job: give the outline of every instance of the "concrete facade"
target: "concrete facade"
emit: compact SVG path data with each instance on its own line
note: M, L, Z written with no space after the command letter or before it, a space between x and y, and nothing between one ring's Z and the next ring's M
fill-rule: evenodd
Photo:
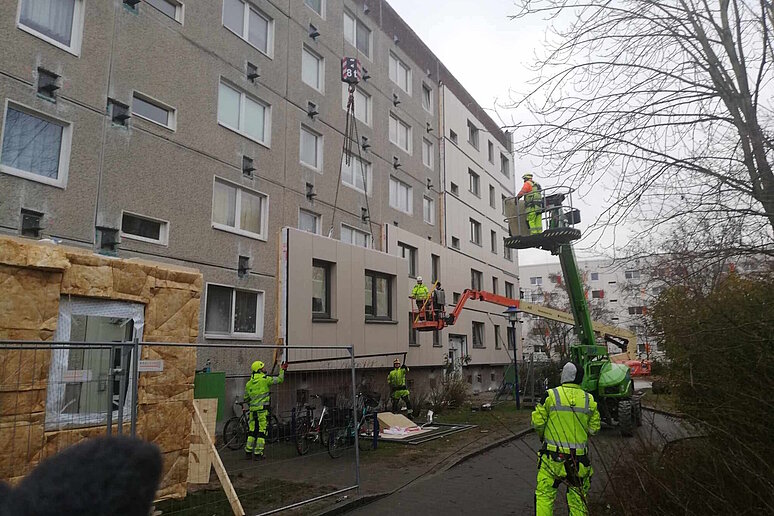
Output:
M11 108L64 129L57 178L13 171L14 152L0 148L0 233L22 234L22 210L40 215L40 236L102 252L103 231L117 230L121 241L112 252L120 257L140 257L198 268L204 276L199 342L245 341L273 343L277 340L277 264L281 227L298 227L301 213L317 215L316 230L340 239L343 226L372 235L369 243L377 250L397 254L383 228L400 228L404 240L436 245L443 257L443 275L457 291L467 285L453 283L478 266L484 276L483 289L492 290L492 277L499 277L501 294L507 280L517 290L516 262L504 259L501 196L514 193L509 139L385 1L328 0L319 15L302 0L252 0L242 7L267 21L268 33L264 49L227 26L223 0L169 0L177 7L174 19L142 1L133 10L120 0L73 0L73 25L49 30L51 37L33 29L27 9L36 0L0 0L1 11L16 14L0 19L0 43L5 50L0 61L0 97L3 109L2 135L17 134L5 121ZM370 77L357 87L371 99L356 128L369 145L353 149L370 167L368 195L339 179L346 114L339 59L344 56L357 56ZM235 196L234 211L248 199L261 199L260 231L236 231L239 211L230 226L215 222L215 198L226 190ZM261 138L241 130L224 122L223 91L238 92L240 106L259 105L266 111ZM232 350L212 354L212 368L244 372L254 357L248 351ZM396 281L396 346L408 335L408 307L402 309L410 284L403 276ZM138 238L123 226L125 217L139 217L159 228L159 239ZM318 137L316 167L301 162L301 128ZM394 116L410 127L408 152L390 140L389 117ZM390 180L396 180L410 189L411 210L400 209L390 198ZM238 322L238 296L254 299L255 322ZM304 52L317 57L319 80L313 87L304 78ZM157 123L138 113L144 102L164 109L168 123ZM469 217L481 218L482 245L470 244L466 227ZM482 189L477 199L467 194L467 168L480 172ZM338 243L319 239L306 249L345 256ZM352 21L371 32L358 50L349 34ZM481 129L478 152L467 146L467 119ZM225 308L228 330L213 330L209 314ZM124 125L113 120L115 101L135 112ZM58 76L53 97L39 90L48 71ZM424 365L440 364L441 354L421 352L416 359ZM409 71L405 83L396 82L392 69L399 60ZM508 361L488 351L473 357L475 363ZM486 319L485 347L494 346L494 326ZM448 255L450 233L459 234L461 248ZM312 341L345 338L316 330ZM231 291L231 308L213 301L227 291ZM509 157L509 176L500 173L500 154ZM434 200L432 221L424 214L424 198ZM497 257L489 249L490 231L497 231ZM243 158L253 159L254 172L245 174ZM496 208L489 207L489 184L495 188ZM461 323L471 350L470 321ZM495 147L494 164L486 158L489 142ZM449 143L450 127L459 134L458 144ZM450 194L450 183L459 180L460 194ZM431 146L430 159L422 154L425 141ZM389 262L397 277L402 265ZM237 331L238 324L248 324L250 331ZM306 288L309 278L304 277L297 288ZM68 32L69 43L61 42L63 31ZM308 115L310 101L318 114Z

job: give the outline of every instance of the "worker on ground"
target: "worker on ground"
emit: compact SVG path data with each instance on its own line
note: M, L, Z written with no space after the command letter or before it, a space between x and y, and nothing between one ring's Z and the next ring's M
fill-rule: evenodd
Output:
M542 224L541 220L542 212L542 198L540 185L534 181L532 173L525 173L522 177L524 181L524 185L517 195L517 199L524 197L527 222L530 231L530 235L538 234L542 232Z
M406 373L410 370L405 365L401 365L400 359L394 359L394 369L388 375L388 383L390 387L393 413L398 413L399 409L400 401L403 400L409 412L412 408L406 383Z
M245 448L246 459L264 460L264 453L268 416L268 412L270 405L270 389L272 385L284 382L284 376L288 363L282 362L279 376L269 376L264 371L264 363L260 361L254 361L251 367L251 376L245 386L245 401L249 403L249 411L248 436Z
M422 312L422 308L426 301L428 297L429 293L428 289L423 283L423 278L419 275L416 279L416 283L412 290L410 297L415 300L417 307L418 312Z
M558 486L565 481L567 485L567 502L571 516L587 515L587 497L593 470L589 461L588 436L597 432L600 428L600 417L594 397L580 387L583 376L583 368L573 363L567 363L562 370L560 386L548 391L548 396L543 404L538 404L532 414L532 425L541 439L543 446L539 453L539 458L535 496L536 516L549 516L553 514L553 508Z

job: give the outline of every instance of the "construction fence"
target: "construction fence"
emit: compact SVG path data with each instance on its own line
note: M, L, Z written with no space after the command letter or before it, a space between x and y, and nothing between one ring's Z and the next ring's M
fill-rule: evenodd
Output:
M163 458L163 472L155 509L163 514L269 514L328 497L352 495L359 485L359 452L372 443L357 441L368 424L356 424L386 405L381 393L370 388L374 367L381 367L394 355L355 358L351 346L272 346L247 343L227 343L214 345L132 340L131 319L117 314L114 318L72 319L71 342L0 341L0 479L14 483L32 470L39 462L86 438L114 434L131 434L159 445ZM279 377L281 361L290 362L283 381L272 386L266 413L257 418L257 433L264 438L263 459L256 457L256 446L247 446L251 430L250 413L243 401L252 361L264 361L266 374ZM240 364L238 372L216 371L218 363Z

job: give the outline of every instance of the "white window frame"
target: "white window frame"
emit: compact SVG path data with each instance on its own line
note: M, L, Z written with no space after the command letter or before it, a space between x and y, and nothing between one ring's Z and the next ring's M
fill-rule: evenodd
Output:
M319 214L303 208L299 208L299 214L297 228L302 231L307 232L299 227L301 219L301 214L304 213L314 216L316 224L315 232L313 234L320 235L322 226L322 216Z
M468 142L474 149L479 150L480 144L480 130L474 123L467 119L468 137Z
M324 160L323 155L323 135L303 124L301 124L299 134L299 162L304 166L320 173L322 173ZM318 164L313 164L307 163L302 159L301 134L304 131L316 137L316 155L318 159Z
M341 222L340 228L340 241L355 246L360 247L364 247L352 242L347 242L341 239L342 229L346 227L346 228L354 233L359 233L366 236L366 244L365 248L372 248L372 234Z
M409 96L412 96L412 69L403 61L392 52L389 52L389 58L388 73L390 80ZM405 88L399 81L399 71L405 72L406 80Z
M396 137L399 141L398 131L401 127L406 128L407 148L401 147L398 141L393 140L392 135L388 127L389 138L390 142L400 149L409 154L412 154L412 146L413 132L412 127L397 116L391 113L390 112L389 120L389 124L396 123Z
M366 108L365 118L359 110L355 110L355 117L366 125L370 127L372 118L372 96L366 92L359 88L356 88L354 95L356 96L359 94L363 96L365 100ZM346 83L342 83L342 109L346 111L348 99L348 86ZM357 102L355 102L356 106Z
M365 164L366 180L365 191L357 186L356 185L353 177L353 182L351 183L346 180L344 173L342 173L342 184L358 192L371 196L373 191L373 185L372 164L366 161L361 161L356 155L350 155L350 159L358 164L354 166L353 173L362 174L361 163ZM344 160L342 160L341 167L346 166Z
M434 162L434 146L433 142L423 137L422 142L422 160L424 165L429 168L433 170ZM425 154L427 151L427 157Z
M479 198L481 197L481 179L480 175L471 169L468 169L469 185L469 192L475 196ZM474 192L474 183L476 187Z
M17 5L16 26L17 28L38 38L75 56L80 57L82 44L84 21L84 4L85 0L74 0L74 4L73 21L71 29L71 44L68 46L25 25L21 21L22 3L26 0L19 0Z
M495 155L493 142L491 140L487 140L488 146L487 144L488 156L488 161L492 164L494 164L494 155Z
M3 153L2 147L7 127L7 114L9 107L35 117L43 119L51 123L62 126L62 136L60 144L59 163L59 168L57 178L53 179L31 172L19 169L6 165L0 164L0 172L19 177L40 183L49 185L64 189L67 183L72 145L72 141L73 123L47 114L19 103L6 99L3 114L3 128L0 134L0 157Z
M320 18L325 19L326 7L326 0L320 0L321 4L320 9L320 13L315 10L304 1L304 5L305 5L311 10L317 14Z
M103 299L62 296L59 300L59 311L54 341L70 341L72 315L109 316L133 319L133 336L142 342L144 323L144 304ZM63 377L68 367L70 348L64 347L59 349L52 349L46 396L45 431L58 430L70 427L104 426L107 420L107 411L87 414L62 414L66 385ZM133 395L132 374L130 375L123 412L124 421L129 419L134 402ZM118 410L114 410L112 420L117 421Z
M153 222L159 223L161 226L158 240L123 232L123 224L121 224L121 237L129 239L165 246L169 245L168 244L169 229L170 223L165 220L147 216L126 210L122 210L121 215L121 219L123 222L123 215L128 215Z
M472 218L469 218L469 224L470 242L480 247L482 246L482 234L481 236L482 228L482 224L478 221Z
M221 5L222 15L221 22L223 27L233 34L234 34L249 45L268 57L273 60L274 40L274 19L258 8L254 5L244 0L239 0L244 6L242 34L238 34L233 30L225 25L225 1L221 0L222 6ZM245 34L249 34L249 11L252 10L258 15L267 21L267 47L266 52L249 41Z
M435 225L435 217L436 219L435 210L435 201L431 198L423 195L423 216L424 222L431 225ZM427 217L429 212L429 218Z
M175 6L176 10L173 20L183 25L184 19L184 13L185 5L181 2L177 0L161 0ZM168 16L153 5L146 1L147 4L155 10L168 17Z
M389 204L392 208L407 214L413 214L413 187L406 183L390 175L389 184ZM400 197L405 193L407 205L405 210L400 204ZM401 194L398 198L394 198L393 193L393 185L395 185L395 190L396 194Z
M240 288L230 285L212 282L206 282L205 287L204 312L204 338L214 340L262 340L265 314L265 291L257 289ZM208 296L209 292L208 288L210 285L220 287L229 288L232 293L231 297L230 328L229 334L218 334L206 333L206 319ZM258 301L256 304L256 332L252 333L234 332L234 319L236 298L235 291L242 291L258 294Z
M543 277L541 276L537 276L535 277L530 277L530 285L541 286L542 286Z
M422 86L422 100L421 98L423 108L429 113L434 113L433 104L433 89L425 83L423 81ZM428 106L425 106L425 91L429 92Z
M319 92L324 94L325 74L325 60L323 56L309 48L308 46L304 45L302 47L302 82ZM313 57L317 63L317 67L318 85L313 85L308 83L303 80L303 54L306 53Z
M218 84L218 96L220 95L220 86L225 86L239 93L240 95L240 102L239 107L240 111L239 116L240 123L244 120L245 104L244 99L248 98L253 101L264 106L264 140L262 141L250 135L241 129L232 127L218 118L219 104L216 109L217 124L223 127L238 134L267 148L271 148L272 105L267 102L245 92L228 81L221 77Z
M133 90L131 112L132 116L142 119L169 130L176 131L177 109L141 92ZM164 124L139 114L134 111L134 100L135 98L164 110L168 112L168 124Z
M345 9L343 13L343 17L349 17L353 22L353 30L352 39L350 39L350 35L343 29L344 39L356 49L358 53L371 60L371 55L373 51L373 31L369 26L365 24L356 16ZM368 52L365 52L357 47L357 29L358 25L364 25L368 32ZM345 22L343 26L347 26Z
M268 229L269 203L269 195L254 189L250 189L221 177L214 176L212 187L211 216L211 225L213 229L224 231L263 241L267 241ZM216 182L220 182L232 187L236 188L237 192L235 203L235 225L239 224L239 216L241 209L241 191L246 191L263 198L261 218L261 233L257 234L249 231L219 223L214 221L214 190Z
M509 178L511 177L510 169L511 165L511 161L501 150L500 153L500 163L501 161L500 170L501 174ZM503 171L503 166L502 166L504 162L507 163L507 169Z

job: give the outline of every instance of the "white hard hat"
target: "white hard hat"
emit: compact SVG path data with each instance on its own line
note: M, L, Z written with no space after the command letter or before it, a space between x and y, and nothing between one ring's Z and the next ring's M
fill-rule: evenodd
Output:
M423 282L423 278L420 276L417 277L417 282Z

